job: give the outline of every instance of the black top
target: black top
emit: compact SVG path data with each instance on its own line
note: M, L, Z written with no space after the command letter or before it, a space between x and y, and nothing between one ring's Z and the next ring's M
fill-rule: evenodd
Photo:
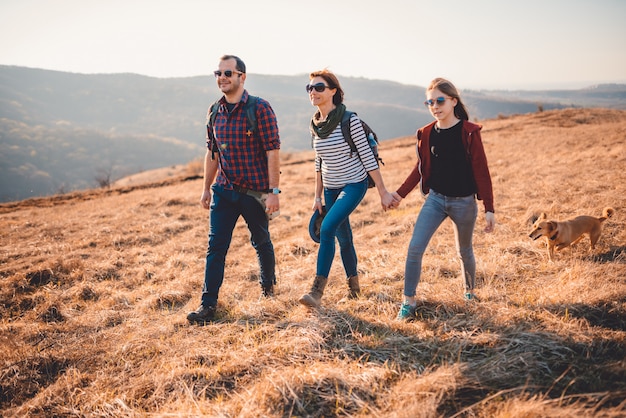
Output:
M431 169L431 175L428 182L428 186L433 190L446 196L457 197L469 196L476 193L476 189L469 160L469 156L463 146L462 139L462 123L460 122L455 125L447 129L441 129L433 128L430 135Z

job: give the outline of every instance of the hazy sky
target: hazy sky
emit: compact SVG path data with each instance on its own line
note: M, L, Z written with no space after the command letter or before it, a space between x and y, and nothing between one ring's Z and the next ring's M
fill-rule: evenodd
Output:
M326 67L341 75L388 80L423 86L436 76L447 77L461 88L577 88L604 82L626 82L626 0L385 0L320 0L314 1L280 0L0 0L0 65L14 65L83 73L115 73L128 72L159 77L208 75L216 68L219 56L226 53L239 55L246 63L249 73L288 75L302 74L305 83L309 72Z

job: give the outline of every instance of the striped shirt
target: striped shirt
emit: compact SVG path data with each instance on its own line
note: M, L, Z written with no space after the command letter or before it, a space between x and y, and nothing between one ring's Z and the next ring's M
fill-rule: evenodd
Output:
M280 145L279 133L275 114L269 103L258 97L256 108L257 128L255 134L251 133L244 106L248 99L248 93L244 90L241 101L229 112L224 96L220 100L220 104L214 123L213 130L219 153L219 171L215 182L231 190L233 185L257 191L264 191L269 189L269 181L267 151L279 149ZM207 133L207 146L210 146Z
M370 147L359 118L356 114L352 114L350 121L350 132L358 153L353 153L343 136L340 123L328 137L323 139L315 136L313 140L313 146L316 152L315 165L316 172L321 171L324 188L334 189L341 188L350 183L357 183L366 179L367 172L375 170L379 168L378 164Z

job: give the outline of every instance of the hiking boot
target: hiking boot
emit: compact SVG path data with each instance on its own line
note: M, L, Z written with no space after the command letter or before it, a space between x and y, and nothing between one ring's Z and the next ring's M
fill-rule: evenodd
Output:
M359 297L360 295L360 289L358 275L348 277L347 281L349 289L348 299L355 299Z
M212 321L214 318L216 310L216 306L210 306L200 305L196 311L190 312L187 316L187 320L192 324L194 323L199 324L203 324Z
M299 300L300 303L306 306L313 308L318 308L320 305L322 296L328 280L328 278L323 276L316 276L313 284L309 293L302 296Z
M396 318L397 320L406 321L413 319L416 317L416 311L417 307L416 306L412 306L409 304L405 302L403 302L398 313Z
M274 297L274 287L272 284L268 285L269 286L263 285L261 286L262 290L262 297L265 298L270 298Z

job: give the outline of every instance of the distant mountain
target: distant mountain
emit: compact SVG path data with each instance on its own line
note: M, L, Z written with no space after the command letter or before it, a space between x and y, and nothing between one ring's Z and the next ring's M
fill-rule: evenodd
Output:
M88 75L10 66L0 66L0 202L46 195L99 186L126 175L151 169L186 163L203 155L206 108L220 95L212 76L161 79L133 74ZM431 117L423 105L424 88L387 81L342 77L342 85L346 93L346 105L369 123L383 140L412 134L419 127L430 121ZM477 120L572 106L624 108L626 88L623 84L572 91L462 91L472 117ZM310 148L309 119L314 111L303 88L309 76L274 76L249 74L246 84L248 91L270 101L278 117L284 151L298 151Z
M505 91L501 90L483 91L480 93L487 97L506 97L511 100L528 101L539 103L543 102L556 103L569 107L584 107L588 108L601 107L626 110L626 85L622 84L602 84L576 90L553 90L533 91L523 90Z

